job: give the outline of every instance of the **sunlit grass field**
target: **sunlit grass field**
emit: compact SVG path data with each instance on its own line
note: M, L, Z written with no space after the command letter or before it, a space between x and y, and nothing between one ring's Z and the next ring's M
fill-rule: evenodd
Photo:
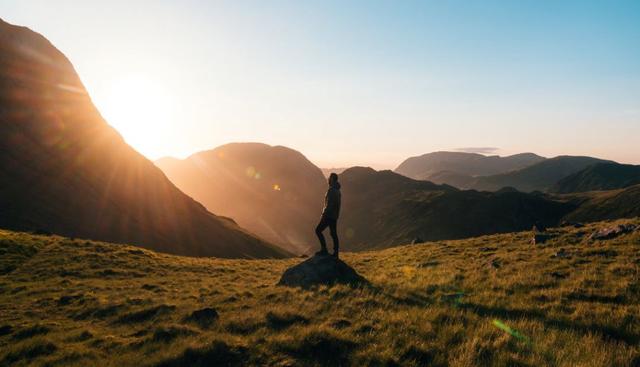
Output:
M370 285L354 289L346 285L322 286L306 290L275 286L283 270L303 260L229 260L189 258L160 254L130 246L66 238L0 231L0 365L114 366L249 365L296 366L300 365L385 366L631 366L640 364L640 286L638 273L640 261L640 230L605 241L590 241L589 234L612 223L597 223L581 228L569 227L549 230L554 237L541 245L532 245L530 232L410 245L381 251L343 254L344 260L370 281ZM616 222L640 225L640 220Z

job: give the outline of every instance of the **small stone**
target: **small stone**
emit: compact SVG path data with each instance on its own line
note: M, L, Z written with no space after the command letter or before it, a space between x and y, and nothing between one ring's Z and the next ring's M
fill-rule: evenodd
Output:
M186 318L187 321L193 322L203 327L208 327L219 318L217 311L212 308L208 307L198 310L194 311L191 315Z

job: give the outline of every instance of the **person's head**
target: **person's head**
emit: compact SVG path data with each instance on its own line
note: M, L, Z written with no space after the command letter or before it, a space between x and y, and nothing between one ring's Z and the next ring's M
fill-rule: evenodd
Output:
M328 184L331 185L333 185L338 182L338 175L335 173L331 173L329 176L328 180Z

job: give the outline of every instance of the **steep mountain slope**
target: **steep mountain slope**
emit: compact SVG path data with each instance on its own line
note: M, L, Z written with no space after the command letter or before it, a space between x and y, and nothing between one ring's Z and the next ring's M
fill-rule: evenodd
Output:
M640 185L636 185L624 189L576 194L566 195L565 198L568 198L570 203L577 206L577 209L567 215L566 219L570 221L585 222L623 218L630 218L640 216Z
M454 239L480 235L529 229L538 221L548 226L558 223L561 217L575 208L572 204L553 201L544 197L507 190L495 193L471 191L461 191L446 185L437 185L427 181L417 181L389 171L378 171L368 168L356 167L345 171L340 176L342 187L343 209L339 225L339 230L345 249L358 250L387 247L410 242L415 239L426 240Z
M360 288L338 285L306 290L275 285L285 269L303 260L298 259L253 261L187 258L161 254L128 246L0 231L0 366L282 366L591 366L635 366L640 356L637 342L640 335L638 276L640 229L606 241L589 241L589 234L612 224L598 222L579 229L568 227L550 230L552 237L545 245L531 246L531 232L504 234L461 240L409 245L381 251L342 254L345 261L372 284ZM639 219L619 223L639 227Z
M557 193L572 193L602 190L610 190L623 188L638 184L640 184L640 166L614 163L597 163L562 179L553 186L550 191Z
M495 156L487 156L475 153L453 152L434 152L415 157L408 158L395 169L395 172L414 179L434 181L433 176L438 174L443 175L439 172L448 172L468 177L492 175L511 171L523 168L542 161L546 158L530 153L523 153L505 157ZM453 184L456 182L450 182L443 181L444 183Z
M181 192L153 164L127 145L117 132L106 123L94 106L70 62L42 36L27 29L0 21L0 227L24 230L43 230L70 236L131 243L160 251L193 256L246 257L266 257L283 256L283 251L248 234L232 221L210 214L204 207Z
M163 159L156 162L174 184L203 204L211 211L234 218L240 225L268 240L275 242L297 253L307 252L316 241L313 229L319 217L327 184L322 172L300 153L289 148L256 143L233 143L195 154L184 160Z
M515 171L491 176L477 177L470 187L477 190L496 191L504 187L512 187L524 192L539 191L547 191L560 180L589 166L598 163L610 163L612 162L590 157L576 156L559 156L554 158L548 159L525 168Z

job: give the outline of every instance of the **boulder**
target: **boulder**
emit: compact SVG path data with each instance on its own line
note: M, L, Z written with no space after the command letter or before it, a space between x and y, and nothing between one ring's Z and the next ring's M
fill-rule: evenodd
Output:
M623 234L627 233L632 232L636 229L634 225L628 224L619 224L599 229L590 235L589 239L594 240L604 240L611 239Z
M355 285L364 285L368 284L367 280L360 275L352 268L341 260L329 255L316 255L286 270L279 281L278 285L307 288L316 285L329 285L337 283Z
M202 309L194 311L193 313L186 318L186 321L195 323L202 327L206 328L210 326L219 318L219 314L215 309L208 307Z

